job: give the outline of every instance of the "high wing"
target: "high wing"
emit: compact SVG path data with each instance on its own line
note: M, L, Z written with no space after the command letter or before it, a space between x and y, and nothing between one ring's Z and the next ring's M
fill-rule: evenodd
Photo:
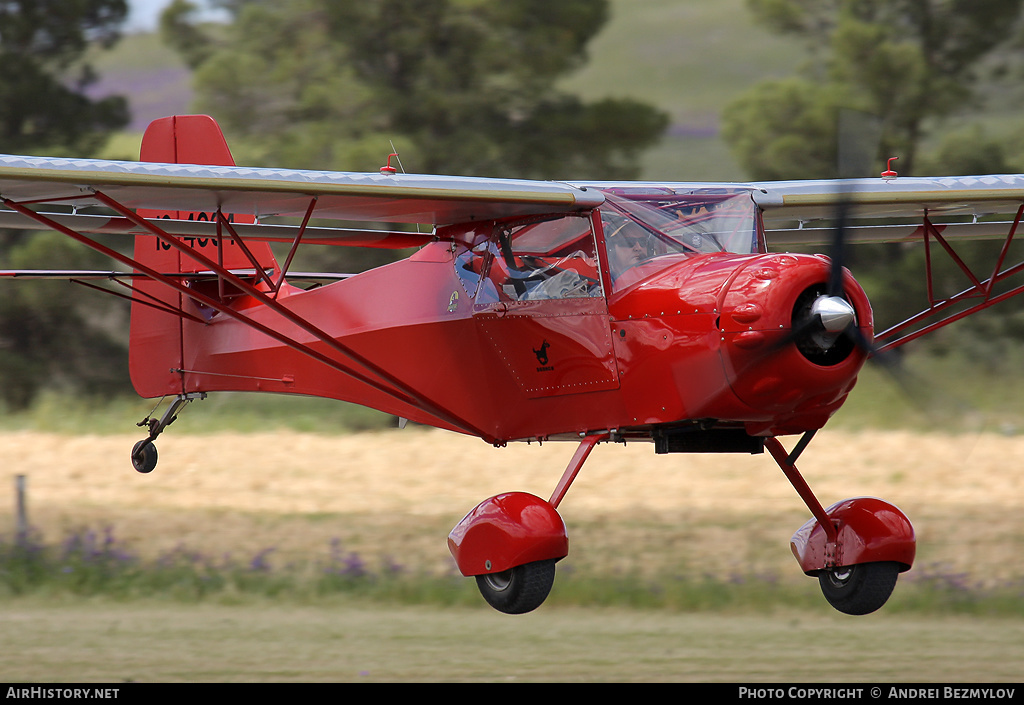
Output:
M773 245L800 244L824 244L830 241L828 221L834 220L839 202L844 202L849 223L847 242L896 242L919 241L923 239L923 221L926 217L948 239L1003 239L1012 225L1024 200L1024 175L989 175L931 178L862 179L835 181L796 181L759 184L752 196L763 210L767 236Z
M315 198L315 219L437 225L536 214L590 210L603 202L602 188L644 188L684 192L726 189L749 192L762 211L766 233L771 245L826 244L838 203L846 202L850 221L848 242L896 242L922 239L921 219L927 217L950 238L1003 238L1024 198L1024 175L1000 175L960 177L833 180L746 183L647 182L558 182L423 175L335 172L11 156L0 156L0 197L23 204L62 204L80 209L106 204L95 195L98 191L126 208L254 214L258 221L272 217L303 218ZM428 234L309 226L302 237L306 242L377 247L411 247L429 240ZM56 219L86 232L139 232L138 226L125 218L76 214ZM239 235L257 241L290 242L296 230L292 225L235 225ZM216 234L213 222L162 223L169 234L204 237ZM0 227L19 228L39 227L37 223L15 213L0 211Z
M600 192L554 182L419 175L332 172L11 156L0 156L0 195L6 202L38 207L45 204L61 204L81 209L91 206L110 206L110 200L127 209L253 214L258 220L270 217L303 217L312 209L314 218L342 221L443 224L545 213L558 213L592 209L604 200ZM406 247L430 238L408 233L374 233L332 228L307 228L302 238L307 242ZM119 217L108 221L75 214L64 216L63 222L95 232L139 232L129 221ZM257 240L290 240L295 230L286 226L263 230L264 226L241 227L239 234ZM168 233L192 236L213 236L214 224L193 223L169 225ZM38 227L28 220L9 213L0 214L0 227Z
M131 449L133 467L150 473L157 463L155 440L189 401L220 391L304 394L353 402L422 423L473 435L497 446L516 440L572 440L580 443L549 500L521 492L499 494L477 505L448 536L460 572L475 577L487 601L503 612L520 613L536 608L551 589L555 562L567 555L569 543L556 508L594 447L603 442L653 441L657 453L769 451L814 517L790 542L805 574L817 576L830 603L848 614L866 614L884 604L900 572L910 569L916 548L913 526L897 507L873 498L848 499L824 509L797 470L796 460L850 391L867 357L1024 292L1010 277L1024 274L1024 261L1007 264L1024 208L1024 175L728 184L696 183L568 183L441 176L341 173L194 165L196 159L233 164L219 129L208 117L184 116L160 120L146 134L158 135L139 163L0 155L0 227L56 230L123 264L130 272L0 271L0 277L68 277L82 284L108 278L131 294L102 289L132 301L128 371L140 396L174 398L162 417L142 420L149 433ZM926 251L929 300L919 314L873 338L873 318L866 292L841 265L845 242L918 242ZM302 243L422 248L406 258L325 286L299 287L288 282L293 254ZM1004 242L988 275L976 275L948 242L952 237L1000 237ZM933 293L930 253L936 243L963 272L968 288L944 299ZM720 220L745 241L743 248L698 249ZM658 251L651 239L683 224L692 247ZM832 257L768 252L762 234L772 246L830 244ZM428 225L430 232L353 229L353 222ZM612 278L619 251L633 252L634 281ZM102 233L133 237L133 255L106 245ZM514 250L534 236L558 246ZM267 242L292 244L282 264ZM775 436L803 434L791 452ZM603 224L608 211L626 223L614 231ZM746 193L742 218L724 218ZM191 150L180 150L185 136L200 137Z
M190 369L181 356L184 325L201 328L215 316L236 321L348 379L375 402L395 405L396 413L484 436L473 424L457 416L283 302L296 289L289 284L291 258L300 243L405 247L424 245L436 239L435 228L453 223L485 222L506 218L591 211L605 199L599 191L552 182L393 174L340 173L152 162L124 162L12 156L0 156L0 227L56 230L129 267L131 272L0 271L0 277L63 277L96 289L87 281L108 279L130 291L102 290L132 301L132 382L144 397L186 392L187 379L212 372ZM232 370L216 374L229 385L243 384L289 392L296 389L290 375L270 380ZM405 232L350 229L348 224L368 221L402 224L428 224L430 232ZM136 240L133 257L99 242L98 234L123 233ZM290 242L291 250L281 265L265 246L271 241ZM254 224L270 217L292 221L284 225ZM342 227L311 227L311 221L335 223ZM240 296L257 307L233 306ZM225 148L215 159L231 159Z
M398 249L420 246L431 239L431 233L352 228L307 226L302 234L307 242L329 245ZM78 213L71 214L38 212L53 223L79 232L93 235L114 234L136 235L146 231L127 217ZM231 224L236 233L247 241L260 242L292 242L300 228L293 225L255 224ZM213 210L202 220L176 220L160 219L161 228L169 234L191 238L210 238L218 236ZM40 225L38 219L10 210L0 210L0 228L19 229L39 229Z
M768 248L835 246L837 220L842 216L843 243L916 243L925 247L927 299L919 313L875 335L878 351L900 346L957 320L1023 293L1024 285L1015 285L1024 274L1024 261L1011 262L1011 248L1024 211L1024 174L922 178L918 177L742 183L616 183L602 182L579 184L602 189L675 193L747 192L760 208ZM951 245L952 240L1000 240L1004 242L989 271L973 271ZM963 274L965 289L943 297L933 288L933 250L943 252Z

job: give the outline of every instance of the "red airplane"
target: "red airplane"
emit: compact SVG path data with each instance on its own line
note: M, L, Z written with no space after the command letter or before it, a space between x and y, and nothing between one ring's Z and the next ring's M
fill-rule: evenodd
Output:
M822 507L795 467L812 436L842 406L867 359L1024 291L1005 282L1024 267L1004 262L1024 207L1024 175L901 179L890 169L875 179L737 184L663 183L567 183L399 174L389 163L378 173L342 173L235 167L218 125L206 116L176 116L155 121L145 133L140 162L0 156L0 227L57 230L126 266L112 272L0 271L6 277L63 277L84 283L104 279L124 286L131 301L130 374L138 394L175 400L130 452L135 469L150 473L158 461L155 440L188 402L220 390L321 396L366 405L405 419L479 437L499 447L514 441L573 441L579 446L548 499L517 491L483 500L452 531L447 542L462 574L475 577L485 599L500 612L523 613L539 607L552 587L556 563L568 554L567 529L556 509L593 448L600 443L651 442L656 453L761 453L766 449L806 503L812 517L793 537L791 547L804 573L817 577L826 599L839 611L861 615L880 608L915 557L915 530L897 506L864 496ZM961 266L970 286L951 298L932 296L922 313L876 336L868 297L841 263L844 242L919 242L931 256L940 249ZM317 245L418 249L406 259L355 275L294 273L290 268L297 247ZM955 237L1000 237L1005 244L989 276L974 274L949 244ZM835 243L833 257L768 252L768 237L774 245ZM132 256L104 246L95 236L113 232L134 237ZM351 222L429 225L429 231L351 229ZM282 262L271 251L272 242L289 244ZM778 438L800 436L789 451Z

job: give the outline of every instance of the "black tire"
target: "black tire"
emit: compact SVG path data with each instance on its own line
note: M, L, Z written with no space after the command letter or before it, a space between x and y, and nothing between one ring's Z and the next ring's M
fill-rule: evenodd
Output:
M158 459L157 448L149 439L137 442L132 450L131 457L132 464L135 470L142 474L150 473L156 466Z
M476 576L478 587L485 600L498 611L508 614L521 614L529 612L540 606L548 596L554 581L556 561L552 559L520 565L503 572Z
M826 600L838 611L852 615L864 615L875 611L884 605L892 593L900 571L900 564L893 562L875 562L830 569L818 574L819 583Z

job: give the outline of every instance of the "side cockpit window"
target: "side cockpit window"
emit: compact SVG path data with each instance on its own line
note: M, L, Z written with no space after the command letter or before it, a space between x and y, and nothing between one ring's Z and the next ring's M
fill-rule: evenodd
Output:
M594 235L589 216L574 215L516 224L498 224L489 239L464 252L456 261L456 266L464 285L475 278L476 302L482 304L504 301L531 301L602 296Z
M464 289L470 298L475 298L483 278L483 274L487 260L488 249L486 240L470 248L463 250L456 255L455 264L456 273Z

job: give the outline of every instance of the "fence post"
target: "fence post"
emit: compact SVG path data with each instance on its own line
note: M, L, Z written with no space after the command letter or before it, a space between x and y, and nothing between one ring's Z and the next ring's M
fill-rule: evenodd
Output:
M16 476L16 493L17 501L16 530L17 542L20 546L27 540L28 532L28 525L25 492L27 479L25 475L20 474Z

